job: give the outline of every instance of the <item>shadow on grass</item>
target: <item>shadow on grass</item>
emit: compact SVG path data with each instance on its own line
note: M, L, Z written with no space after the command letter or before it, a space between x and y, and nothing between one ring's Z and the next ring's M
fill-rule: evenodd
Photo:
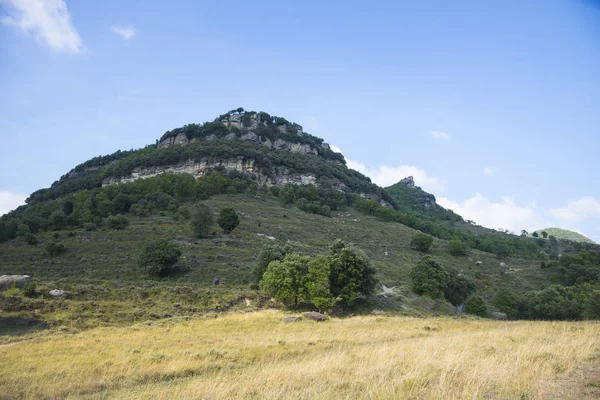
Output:
M13 316L8 316L4 317L0 316L0 336L12 336L16 337L43 330L48 328L48 324L41 320L33 318Z

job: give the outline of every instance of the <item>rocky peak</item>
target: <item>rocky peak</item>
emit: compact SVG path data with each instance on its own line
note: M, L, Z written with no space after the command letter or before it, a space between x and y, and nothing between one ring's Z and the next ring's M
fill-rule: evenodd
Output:
M412 188L416 187L415 186L415 184L413 176L408 176L400 181L400 183L404 184L409 187Z

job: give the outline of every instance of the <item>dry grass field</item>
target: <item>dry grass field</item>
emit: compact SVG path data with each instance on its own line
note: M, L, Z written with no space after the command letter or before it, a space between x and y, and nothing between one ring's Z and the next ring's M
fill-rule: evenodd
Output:
M306 320L286 325L282 322L283 312L269 311L230 314L210 319L165 320L126 327L98 328L78 333L49 333L0 347L0 398L41 399L45 398L210 399L250 398L287 399L576 399L596 396L600 376L595 375L600 358L600 322L506 322L470 319L367 316L330 320L321 324Z

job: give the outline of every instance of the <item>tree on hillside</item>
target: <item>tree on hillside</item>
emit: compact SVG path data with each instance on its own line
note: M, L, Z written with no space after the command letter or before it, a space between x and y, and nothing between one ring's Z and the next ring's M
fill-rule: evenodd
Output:
M370 294L374 291L376 283L375 274L375 269L371 267L368 258L359 250L351 247L340 239L338 239L331 244L328 258L330 269L330 274L329 279L331 292L334 298L340 298L343 304L347 306L352 306L360 295L366 295Z
M143 248L138 258L138 265L143 268L151 275L162 277L169 275L171 273L176 271L175 265L182 253L176 245L168 240L162 240L154 241L146 244Z
M207 206L203 204L198 204L193 213L192 218L190 223L195 236L200 238L209 236L208 235L212 232L212 228L214 224L214 218L211 210Z
M540 235L536 232L533 232L532 236L536 238L540 237L538 236Z
M529 233L525 230L521 230L521 235L522 237L526 237L528 234Z
M273 261L280 261L284 259L287 254L292 253L293 248L289 245L273 244L266 244L263 248L258 258L257 264L253 271L253 276L256 283L260 282L264 274L267 269L269 264Z
M287 305L290 305L296 308L300 302L306 300L306 276L308 272L308 264L311 258L295 253L290 253L285 256L283 260L279 261L272 261L267 268L260 283L261 288L278 300Z
M476 287L474 283L469 279L463 275L456 273L458 272L453 270L449 272L450 277L447 283L447 285L444 291L444 296L449 302L455 306L457 306L464 303L467 298L475 291Z
M489 316L487 306L484 300L480 296L474 295L469 298L465 304L465 309L467 313L475 315L482 317L485 317Z
M430 235L419 233L412 237L410 244L411 247L421 252L427 252L430 248L433 243L433 239Z
M448 241L448 250L451 255L457 256L466 255L467 253L467 245L463 242L462 241L457 239L453 239L453 240Z
M217 222L222 229L226 233L230 233L239 225L240 221L238 216L235 210L231 208L223 208L220 212Z
M543 237L543 238L547 238L548 237L548 233L546 231L542 231L541 233Z
M412 288L414 292L420 295L426 295L434 299L442 298L448 283L449 275L447 271L439 264L438 264L434 256L424 256L410 272L410 277L412 281Z

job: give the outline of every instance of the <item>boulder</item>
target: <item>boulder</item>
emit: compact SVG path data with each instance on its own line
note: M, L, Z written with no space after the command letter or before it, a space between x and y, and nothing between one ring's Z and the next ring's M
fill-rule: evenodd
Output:
M213 280L213 285L219 285L221 284L220 277L219 279L218 277Z
M283 322L287 324L295 322L297 322L301 321L302 318L298 316L287 316L283 318Z
M504 267L503 268L507 266L507 264L503 262L500 262L500 267Z
M484 263L481 261L476 261L476 265L481 265Z
M318 312L307 312L303 313L303 315L305 318L310 319L318 322L325 321L329 318L328 317Z
M384 315L385 315L385 312L381 310L374 310L370 313L373 315L379 316Z
M30 283L31 277L28 275L2 275L0 278L0 291L8 290L14 285L19 288L23 288L25 286Z
M408 176L400 181L400 183L404 184L409 187L411 188L415 187L414 177L412 176Z
M64 292L63 290L55 289L54 289L50 291L49 294L54 297L58 297L63 296Z
M507 314L500 312L492 312L491 315L493 319L500 320L507 320Z

